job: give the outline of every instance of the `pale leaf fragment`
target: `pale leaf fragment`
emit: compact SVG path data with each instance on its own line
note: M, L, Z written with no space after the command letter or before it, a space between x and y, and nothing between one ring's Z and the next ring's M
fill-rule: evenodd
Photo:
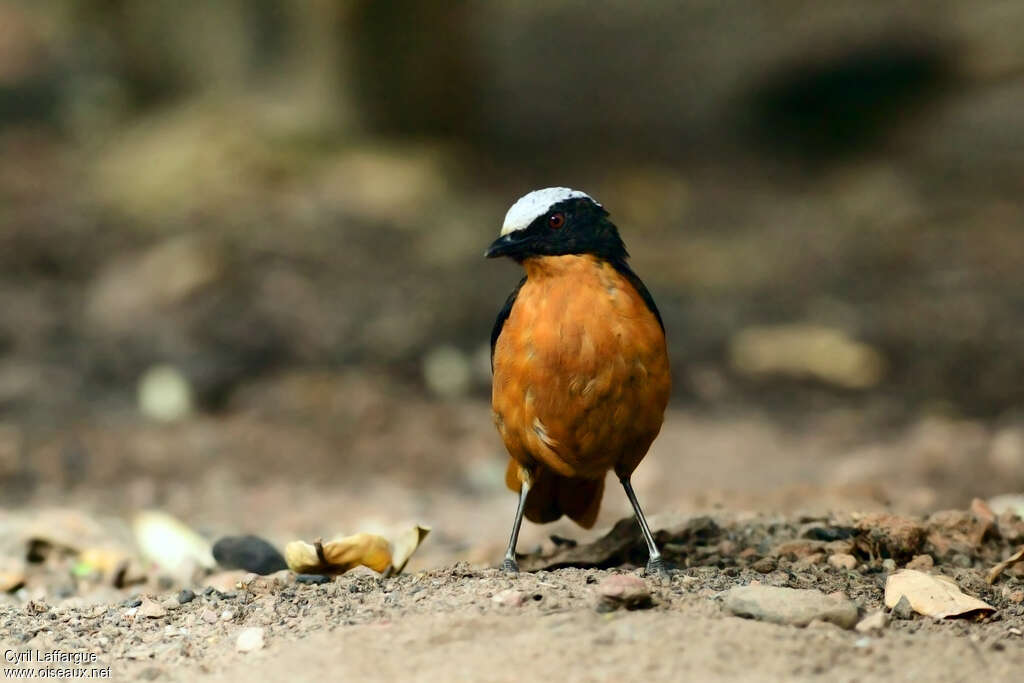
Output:
M923 615L939 619L964 615L973 612L994 612L995 608L978 599L963 593L954 581L944 576L930 574L915 570L904 569L891 574L886 581L884 600L886 607L893 608L904 595L914 610Z
M409 559L430 532L431 528L426 526L417 525L398 535L394 540L392 552L392 557L393 573L398 574L402 572Z

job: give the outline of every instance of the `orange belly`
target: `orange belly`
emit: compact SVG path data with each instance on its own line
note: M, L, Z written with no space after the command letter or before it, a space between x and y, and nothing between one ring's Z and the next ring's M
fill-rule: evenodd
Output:
M495 346L492 403L495 422L511 457L521 468L521 477L532 477L538 467L546 467L562 477L600 479L611 468L621 477L632 473L659 432L670 391L670 375L664 335L657 320L634 287L609 264L589 255L531 257L523 262L528 274Z

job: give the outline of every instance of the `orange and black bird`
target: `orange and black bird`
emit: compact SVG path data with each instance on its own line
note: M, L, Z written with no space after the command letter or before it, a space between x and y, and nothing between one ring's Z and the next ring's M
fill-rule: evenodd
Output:
M505 484L520 496L503 569L518 571L515 552L523 516L536 523L552 522L565 515L587 529L597 520L607 472L614 469L632 506L649 551L648 573L664 571L662 560L629 479L660 431L671 385L664 328L659 311L644 284L629 266L626 248L606 210L586 193L566 188L548 188L528 193L508 210L499 238L485 251L488 258L509 257L522 265L526 273L499 313L491 337L493 419L510 455Z

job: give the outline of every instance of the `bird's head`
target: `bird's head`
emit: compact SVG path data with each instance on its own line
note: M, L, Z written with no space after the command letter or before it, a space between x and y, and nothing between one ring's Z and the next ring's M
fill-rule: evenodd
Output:
M527 194L514 203L507 213L498 239L490 245L485 254L487 258L508 257L520 262L532 257L578 254L592 254L603 259L624 261L628 255L616 227L608 218L608 212L586 193L568 188L557 187L537 190Z

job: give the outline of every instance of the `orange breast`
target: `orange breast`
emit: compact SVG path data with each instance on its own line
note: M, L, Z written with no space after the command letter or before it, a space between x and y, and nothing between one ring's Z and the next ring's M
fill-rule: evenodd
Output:
M620 476L628 475L639 464L660 429L670 390L670 376L664 336L658 321L633 286L610 265L590 255L534 257L524 263L528 274L495 346L492 403L495 421L511 457L529 471L541 464L566 477L598 478L613 467Z

